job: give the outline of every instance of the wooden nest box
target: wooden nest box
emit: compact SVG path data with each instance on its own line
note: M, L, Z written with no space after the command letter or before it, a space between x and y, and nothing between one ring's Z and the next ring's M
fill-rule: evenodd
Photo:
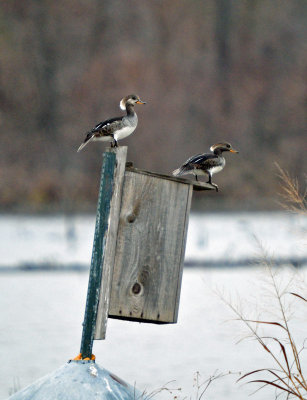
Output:
M100 192L98 205L92 264L97 256L101 258L100 264L102 268L94 339L105 339L107 317L150 323L175 323L177 319L188 222L194 181L149 172L137 169L126 163L127 147L120 147L115 149L107 149L104 154ZM203 183L196 184L198 190L213 189L211 185Z

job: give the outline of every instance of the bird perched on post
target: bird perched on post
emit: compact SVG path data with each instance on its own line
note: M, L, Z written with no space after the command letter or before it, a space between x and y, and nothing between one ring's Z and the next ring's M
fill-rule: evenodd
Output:
M112 147L117 147L118 145L117 141L123 139L133 133L136 128L138 123L138 119L137 115L134 110L135 104L146 104L146 102L141 101L138 95L133 94L125 97L120 101L120 107L122 110L126 110L127 114L126 116L118 117L107 120L99 123L90 131L86 133L86 137L84 141L78 149L78 152L84 148L89 141L110 141Z
M234 150L230 143L224 142L226 143L218 143L211 146L210 149L212 153L199 154L191 157L179 168L173 171L173 176L179 176L187 174L194 174L197 181L199 175L203 175L207 174L209 177L208 183L215 187L218 192L218 186L212 182L212 174L219 172L224 168L226 163L225 159L222 155L222 153L228 151L234 153L238 153L238 151Z

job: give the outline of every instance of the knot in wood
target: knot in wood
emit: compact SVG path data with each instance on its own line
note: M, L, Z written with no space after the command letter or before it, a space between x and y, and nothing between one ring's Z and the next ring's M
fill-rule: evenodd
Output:
M141 284L137 282L135 282L132 288L132 293L136 295L139 294L140 294L140 293L142 289L142 288Z
M141 203L141 199L137 199L135 203L133 208L129 215L127 217L127 221L130 223L134 222L138 215L139 215L140 211Z
M132 213L127 216L127 220L129 223L133 223L135 221L136 217L137 216L133 213Z

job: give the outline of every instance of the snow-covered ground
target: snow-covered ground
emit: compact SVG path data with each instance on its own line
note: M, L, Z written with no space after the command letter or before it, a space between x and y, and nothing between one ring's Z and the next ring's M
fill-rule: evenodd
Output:
M227 213L221 214L191 214L186 251L186 264L196 267L184 269L178 323L171 325L142 324L124 321L109 320L106 341L95 341L94 350L98 364L141 389L155 390L170 380L177 380L168 386L183 388L183 394L162 392L156 399L173 400L176 394L180 400L186 396L194 400L193 377L198 370L201 375L200 382L215 373L244 372L272 365L268 356L255 342L248 341L235 345L245 333L241 322L229 322L234 316L215 293L215 289L231 297L241 307L245 308L248 318L265 310L275 312L272 298L263 294L265 272L261 268L250 264L243 268L244 262L252 261L259 256L258 241L278 260L300 260L301 269L295 270L298 275L294 290L306 296L306 288L302 283L307 280L306 246L307 221L305 217L283 213ZM14 387L21 388L64 364L68 359L77 355L79 351L88 279L88 272L85 267L79 271L65 271L65 267L71 265L88 266L90 262L95 220L94 216L49 217L0 216L0 300L0 400L5 400ZM245 400L256 387L236 384L237 375L229 375L212 383L206 398L213 400L219 400L226 397L230 400ZM296 301L294 310L298 319L293 319L291 323L298 346L306 337L306 307L303 301ZM32 272L20 271L18 267L44 266L58 267L64 271L37 270ZM289 266L279 270L282 278L287 281L293 272ZM253 396L254 400L274 397L271 393L260 391ZM204 265L219 267L228 263L232 268L199 268ZM274 332L267 335L277 334L276 327L272 327ZM276 319L276 314L267 317ZM241 300L236 300L239 293ZM16 273L6 273L11 270Z
M185 259L187 264L214 266L221 264L227 265L246 264L252 261L259 256L259 242L278 260L291 260L306 263L306 247L307 217L279 212L277 213L224 213L192 214L190 218ZM71 217L59 216L36 217L20 216L0 216L0 268L28 266L48 266L52 267L73 265L88 266L90 262L95 223L95 216L76 216Z
M199 370L202 382L214 373L248 372L254 369L274 366L267 353L254 341L249 340L236 344L241 339L247 336L242 322L233 321L234 315L215 293L214 288L224 293L225 298L230 296L239 307L246 310L246 316L253 319L267 309L272 313L265 317L276 321L276 308L272 296L264 295L265 273L258 267L244 268L196 268L184 269L178 323L167 325L144 324L109 319L106 341L95 341L93 351L97 358L97 363L131 384L142 390L146 388L150 391L160 388L168 381L177 380L168 387L181 387L183 392L161 393L153 399L174 400L175 395L194 400L193 375ZM4 273L0 275L0 350L1 354L0 373L0 400L6 399L12 387L22 388L58 368L79 353L88 277L88 272L61 272L37 271L29 272ZM212 383L204 399L213 400L245 400L259 386L236 383L239 375L235 374L219 379ZM294 317L290 323L296 343L300 347L306 337L306 307L304 302L290 296L285 300L293 302ZM296 270L299 275L295 289L303 294L301 283L307 276L307 268ZM274 399L272 391L260 391L250 398L254 400ZM283 335L279 328L272 326L266 336ZM280 272L285 281L290 279L291 271L285 269ZM306 351L301 363L307 366ZM277 354L282 358L280 349L275 348Z

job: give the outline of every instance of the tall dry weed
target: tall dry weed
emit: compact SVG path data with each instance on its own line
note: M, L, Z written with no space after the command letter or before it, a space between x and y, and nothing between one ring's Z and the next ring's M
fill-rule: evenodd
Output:
M271 292L277 304L279 312L279 318L270 320L266 319L249 319L245 317L239 309L230 302L225 301L235 314L238 320L244 323L251 335L261 347L270 357L273 363L272 367L266 367L250 371L238 379L238 381L246 380L246 378L256 377L256 379L249 380L249 383L258 383L260 385L256 391L260 390L265 387L273 387L275 398L282 398L290 399L294 398L303 400L307 400L307 366L303 364L302 358L306 349L307 339L299 346L294 337L293 329L289 322L290 317L288 311L288 306L290 302L290 298L294 298L298 302L303 302L307 309L307 296L299 292L298 287L291 289L292 281L290 281L283 287L277 277L278 271L275 267L274 262L262 250L261 263L266 267L271 285ZM306 190L302 193L300 190L297 180L292 178L288 172L283 169L276 163L278 171L278 175L281 181L281 190L279 194L281 199L280 203L284 209L292 212L307 215L306 198ZM263 335L259 333L259 327L265 327ZM270 333L273 327L279 330L274 334Z

